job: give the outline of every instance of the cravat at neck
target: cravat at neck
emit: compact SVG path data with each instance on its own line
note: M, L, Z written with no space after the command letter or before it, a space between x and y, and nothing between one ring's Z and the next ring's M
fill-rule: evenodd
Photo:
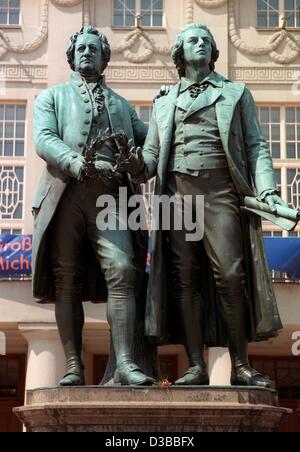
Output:
M188 89L190 96L194 99L195 99L208 88L209 84L208 82L205 82L201 84L195 84L189 87Z

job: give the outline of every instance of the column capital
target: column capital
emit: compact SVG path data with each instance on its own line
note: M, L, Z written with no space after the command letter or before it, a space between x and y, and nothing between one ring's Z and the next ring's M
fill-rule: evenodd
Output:
M59 339L58 329L56 323L37 323L19 323L18 328L21 333L26 339L31 341L40 340L51 340L51 339L55 340Z

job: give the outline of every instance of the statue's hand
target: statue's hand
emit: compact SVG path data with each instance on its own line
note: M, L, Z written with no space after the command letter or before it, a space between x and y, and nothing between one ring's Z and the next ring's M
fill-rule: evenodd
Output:
M117 164L115 168L118 172L126 172L130 173L134 177L140 175L144 170L146 165L144 159L141 147L137 148L133 146L133 140L128 140L128 151L125 155L121 153L116 155L117 159Z
M119 171L116 170L113 166L113 165L108 162L102 161L95 161L96 178L101 179L104 184L108 187L111 187L116 185L121 185L122 181L122 176Z
M153 100L153 103L160 98L165 96L168 95L172 87L172 85L162 85L158 94L157 94Z
M95 179L99 176L97 176L97 171L93 163L91 162L85 162L81 167L78 179L81 183L82 182L87 179Z
M276 214L277 212L277 207L275 206L279 205L283 207L288 207L288 206L278 194L267 195L264 201L269 205L273 213Z

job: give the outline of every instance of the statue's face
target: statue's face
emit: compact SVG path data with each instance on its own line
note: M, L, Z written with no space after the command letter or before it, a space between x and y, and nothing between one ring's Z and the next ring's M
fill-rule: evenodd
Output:
M208 67L212 59L212 39L210 35L206 30L202 29L198 29L194 28L187 31L184 35L184 42L183 46L184 54L184 58L186 66L193 65L199 65L199 68L203 68Z
M78 36L77 41L75 46L74 61L75 71L78 72L90 74L100 74L103 66L103 60L101 44L98 36L86 33Z

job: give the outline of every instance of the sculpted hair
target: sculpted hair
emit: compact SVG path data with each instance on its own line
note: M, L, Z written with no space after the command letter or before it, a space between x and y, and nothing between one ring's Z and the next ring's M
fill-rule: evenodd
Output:
M68 62L72 70L75 71L74 63L74 59L75 47L78 37L79 36L85 34L90 34L98 36L101 44L103 59L104 64L103 65L101 72L105 70L111 58L111 49L107 39L105 35L93 27L91 26L85 26L78 32L71 36L69 46L66 52Z
M212 39L212 58L210 64L210 69L213 71L215 68L215 63L219 57L219 51L216 44L214 37L207 26L200 24L193 23L195 24L190 24L185 27L178 32L175 43L172 50L172 57L178 72L180 78L185 76L185 72L184 51L183 47L184 43L184 36L186 32L192 29L201 29L207 31Z

